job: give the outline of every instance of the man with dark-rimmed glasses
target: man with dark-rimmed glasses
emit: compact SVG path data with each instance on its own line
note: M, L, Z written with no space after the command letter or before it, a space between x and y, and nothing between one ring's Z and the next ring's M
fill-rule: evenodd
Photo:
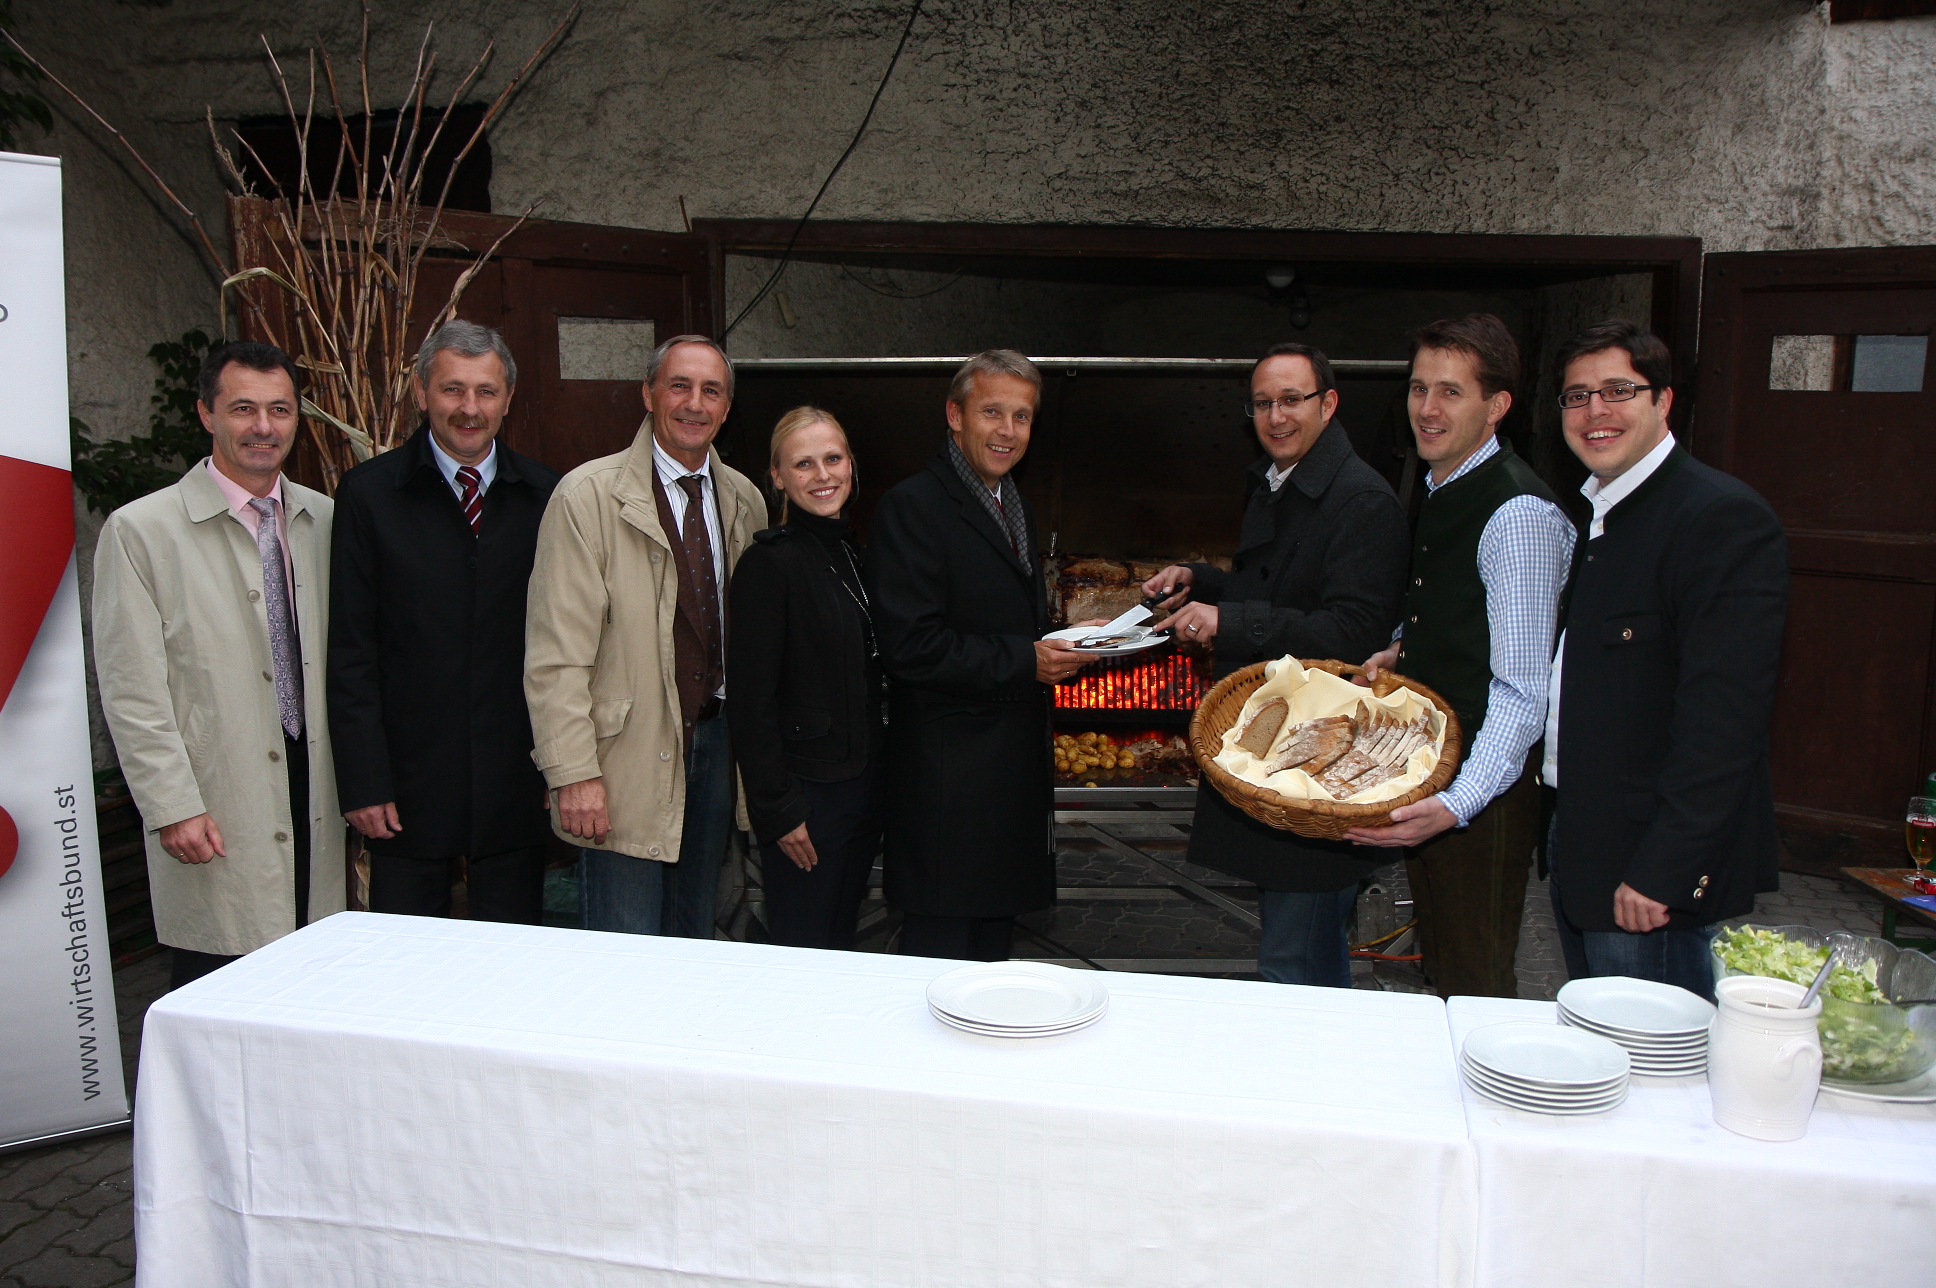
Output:
M1584 532L1559 645L1551 667L1543 778L1558 791L1548 847L1552 900L1570 978L1621 974L1669 983L1712 997L1707 945L1717 922L1752 911L1756 892L1777 889L1779 868L1767 740L1789 584L1785 536L1771 506L1740 481L1696 461L1676 445L1667 423L1673 400L1670 353L1657 337L1629 321L1596 324L1559 350L1562 427L1570 448L1592 472L1574 517Z
M1205 563L1168 567L1144 584L1145 595L1162 596L1176 638L1212 645L1217 679L1255 662L1282 657L1358 660L1384 644L1397 621L1408 556L1406 520L1388 483L1355 454L1343 425L1334 419L1340 401L1331 365L1320 349L1286 342L1270 349L1254 368L1244 407L1264 454L1245 472L1246 507L1230 571ZM1305 838L1258 823L1205 784L1199 787L1188 857L1192 862L1256 882L1260 888L1259 972L1273 982L1350 987L1346 927L1361 879L1381 857L1342 842Z

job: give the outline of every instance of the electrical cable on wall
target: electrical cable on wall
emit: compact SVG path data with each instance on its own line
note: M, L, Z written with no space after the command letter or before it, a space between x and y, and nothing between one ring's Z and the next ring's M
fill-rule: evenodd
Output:
M897 65L925 0L915 0L894 52L859 126L847 147L836 162L796 225L775 269L755 295L719 336L723 342L763 300L772 289L785 269L806 224L835 177L859 144Z
M909 300L926 298L949 288L963 277L966 270L958 270L937 286L924 290L906 292L885 288L870 282L856 273L848 266L842 265L840 270L842 275L868 291L887 298Z

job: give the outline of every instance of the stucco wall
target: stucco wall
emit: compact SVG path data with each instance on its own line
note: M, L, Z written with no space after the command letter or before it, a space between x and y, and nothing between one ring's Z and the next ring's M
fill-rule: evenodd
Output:
M821 217L1479 232L1696 235L1713 251L1936 241L1936 18L1828 26L1823 5L1788 0L1462 0L1426 8L1399 0L1225 4L1174 0L931 0L867 136L819 209ZM801 210L848 139L887 60L907 9L897 4L594 0L494 133L496 208L660 230L680 227L679 197L693 217L787 217ZM18 5L19 37L130 133L221 234L220 190L202 122L276 109L257 32L300 74L302 49L321 36L344 62L356 43L354 4L250 0ZM67 161L72 402L95 429L122 435L146 424L150 343L216 320L212 284L178 225L132 177L127 161L60 101L54 135L27 144ZM378 106L393 105L427 18L436 18L441 67L455 68L495 35L501 52L486 85L501 81L565 8L497 0L383 3L372 30ZM963 283L936 298L999 316L998 287ZM828 311L814 325L859 343L880 322ZM1098 344L1142 333L1135 300L1118 300L1115 332L1098 320ZM804 343L761 316L748 324L748 347ZM802 267L792 288L808 303L830 295Z

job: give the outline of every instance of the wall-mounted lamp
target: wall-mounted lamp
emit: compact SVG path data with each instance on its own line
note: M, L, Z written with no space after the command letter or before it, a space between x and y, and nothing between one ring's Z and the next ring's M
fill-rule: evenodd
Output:
M1287 305L1291 325L1300 331L1310 326L1312 310L1308 295L1301 286L1296 286L1298 271L1295 265L1277 264L1265 269L1264 278L1274 300Z

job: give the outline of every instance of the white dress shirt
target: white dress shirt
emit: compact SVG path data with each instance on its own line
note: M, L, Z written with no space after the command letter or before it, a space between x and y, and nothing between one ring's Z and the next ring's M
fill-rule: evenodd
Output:
M1592 506L1592 518L1588 535L1589 542L1603 536L1606 516L1612 508L1638 488L1670 455L1676 444L1671 432L1646 455L1621 475L1603 484L1597 476L1590 476L1580 489ZM1557 788L1557 758L1561 686L1565 636L1562 631L1550 668L1542 775L1547 785Z
M1280 468L1274 462L1267 470L1265 478L1268 486L1273 493L1277 492L1295 469L1297 462Z
M433 435L430 436L430 445L435 463L462 503L463 488L456 475L462 464L442 449ZM496 457L494 439L484 460L472 467L477 471L480 477L479 493L487 492L494 481L496 470Z

